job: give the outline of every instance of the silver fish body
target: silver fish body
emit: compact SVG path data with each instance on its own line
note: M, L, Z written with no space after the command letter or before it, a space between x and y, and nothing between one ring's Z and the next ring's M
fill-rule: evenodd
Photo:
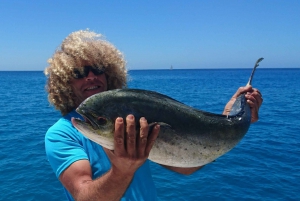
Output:
M250 109L243 96L240 96L235 105L236 113L229 116L214 114L195 109L166 96L155 92L135 89L117 89L104 92L92 96L86 100L78 107L77 112L90 121L92 125L86 123L79 120L73 125L87 137L106 148L113 149L113 142L114 122L117 117L121 117L125 118L128 114L133 114L137 120L141 117L145 117L148 122L160 122L161 130L157 139L149 155L149 159L157 163L167 165L178 167L194 167L203 165L209 163L230 150L241 140L248 130L251 120Z

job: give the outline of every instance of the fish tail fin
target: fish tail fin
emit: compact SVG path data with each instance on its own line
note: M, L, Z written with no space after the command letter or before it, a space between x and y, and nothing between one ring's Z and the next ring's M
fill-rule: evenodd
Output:
M247 84L246 85L246 86L251 85L252 80L254 75L254 73L256 69L259 65L259 63L265 58L259 58L256 62L252 71L251 75Z

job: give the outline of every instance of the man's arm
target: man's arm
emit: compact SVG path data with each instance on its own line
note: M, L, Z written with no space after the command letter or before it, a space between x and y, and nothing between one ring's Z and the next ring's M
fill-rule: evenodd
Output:
M140 129L139 136L137 136L134 118L134 115L127 115L126 122L127 125L125 129L124 123L122 118L117 118L115 124L115 129L114 140L115 150L113 151L106 149L105 150L111 162L112 166L108 172L102 176L92 181L92 173L90 165L87 160L82 160L75 162L66 169L60 176L60 180L62 183L75 199L80 201L87 200L119 200L127 189L133 177L135 172L148 158L150 151L159 132L159 125L156 125L153 129L150 135L148 135L149 127L145 118L140 118Z
M92 180L92 173L90 165L88 160L80 160L75 162L66 169L60 176L60 180L67 190L71 193L75 200L81 201L86 200L119 200L122 196L127 188L129 184L132 179L133 175L125 175L119 174L110 169L107 173L95 180Z

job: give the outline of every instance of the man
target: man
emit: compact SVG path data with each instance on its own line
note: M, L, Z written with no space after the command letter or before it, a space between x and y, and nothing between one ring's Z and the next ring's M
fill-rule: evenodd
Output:
M115 151L110 151L84 137L79 131L74 128L71 122L71 117L82 118L75 110L83 100L94 94L113 89L126 87L126 73L124 56L113 45L101 38L101 35L88 31L78 31L71 34L62 42L61 46L48 61L49 65L44 71L48 77L47 88L49 102L55 106L63 115L47 132L45 138L45 145L46 153L52 168L63 185L69 200L157 200L156 190L152 178L149 165L148 156L160 129L158 124L149 134L149 125L144 117L139 120L140 130L136 131L134 116L129 114L125 119L117 118L115 122ZM252 112L252 122L258 121L258 111L262 101L259 91L250 86L240 88L225 107L224 114L228 114L237 96L248 91L246 97ZM182 174L190 174L202 167L188 168L165 167Z

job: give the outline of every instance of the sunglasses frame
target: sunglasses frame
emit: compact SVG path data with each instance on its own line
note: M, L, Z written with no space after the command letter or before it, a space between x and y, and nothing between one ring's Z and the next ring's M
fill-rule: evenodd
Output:
M93 66L84 66L80 68L74 68L73 71L73 78L77 79L81 79L87 77L90 71L92 71L94 75L100 75L104 73L105 73L105 72L104 68L101 69L97 67Z

